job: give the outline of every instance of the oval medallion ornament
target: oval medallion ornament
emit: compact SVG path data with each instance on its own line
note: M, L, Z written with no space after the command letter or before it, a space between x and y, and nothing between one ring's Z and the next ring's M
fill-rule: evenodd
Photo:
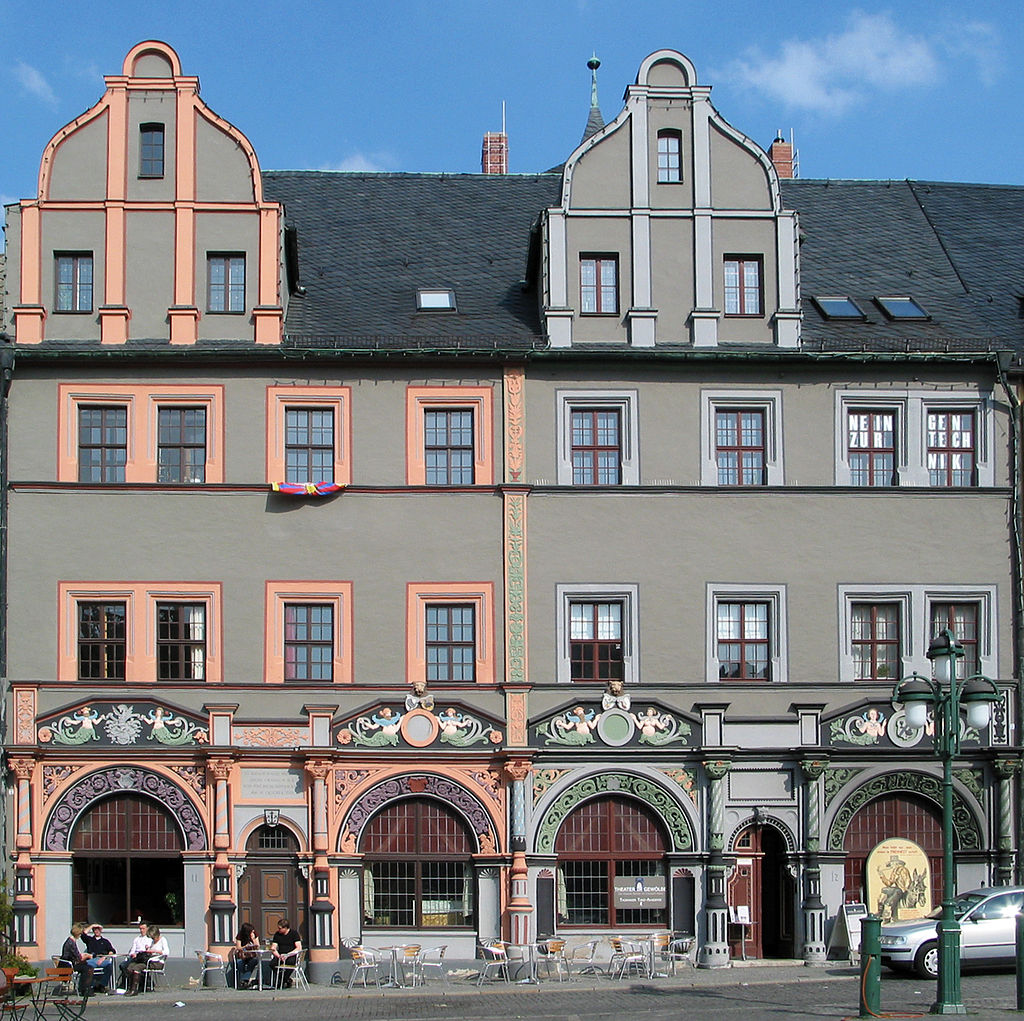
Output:
M631 740L635 731L635 726L631 717L623 711L618 709L611 709L602 714L597 725L597 732L599 736L608 746L623 746Z
M416 709L404 714L400 724L400 730L407 743L415 747L425 747L434 742L439 730L439 724L433 715L421 709Z

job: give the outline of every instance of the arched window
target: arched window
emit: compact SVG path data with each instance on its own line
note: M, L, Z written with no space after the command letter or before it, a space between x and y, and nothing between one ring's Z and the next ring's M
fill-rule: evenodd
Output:
M365 925L397 928L469 927L473 924L475 903L472 858L475 848L474 841L463 820L440 801L425 798L403 800L388 806L371 819L362 835L360 849L365 856L364 867L363 909Z
M851 820L844 837L844 849L847 853L844 882L847 896L855 895L858 899L866 898L864 867L867 856L876 845L888 838L899 837L911 840L923 850L928 858L932 883L932 903L939 904L942 896L942 829L938 809L928 801L904 795L887 795L871 801L858 810Z
M565 819L555 843L558 862L557 914L561 924L616 927L637 926L666 926L668 918L666 861L667 838L655 813L644 805L623 798L603 798L584 803Z
M183 841L180 829L169 811L153 799L128 793L103 799L88 809L77 824L71 840L73 881L72 886L72 917L108 925L128 923L138 918L163 926L183 925L184 896Z

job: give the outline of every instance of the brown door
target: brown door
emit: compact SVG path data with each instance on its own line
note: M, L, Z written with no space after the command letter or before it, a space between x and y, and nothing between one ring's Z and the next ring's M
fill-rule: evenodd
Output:
M737 863L729 882L728 901L731 911L730 918L739 918L745 908L750 920L750 925L730 924L730 952L733 957L742 957L744 949L748 958L786 958L794 956L793 925L795 885L785 863L785 846L781 835L772 827L758 824L747 828L738 837L734 846Z
M300 874L296 857L298 848L294 837L281 827L260 827L247 844L246 868L238 883L239 923L251 921L261 939L266 939L273 934L280 919L287 918L305 941L307 936L305 883Z

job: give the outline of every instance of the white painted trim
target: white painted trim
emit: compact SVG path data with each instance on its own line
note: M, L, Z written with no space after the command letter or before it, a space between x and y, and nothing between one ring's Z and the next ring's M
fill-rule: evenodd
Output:
M639 394L637 390L573 390L561 389L556 391L556 479L558 485L573 486L571 413L576 409L602 407L619 409L621 425L622 485L640 485L638 441L639 437L638 410Z
M701 468L700 485L705 486L718 486L718 470L716 452L715 414L719 409L732 408L747 408L763 410L765 420L765 454L767 486L780 486L784 484L782 390L717 390L706 389L701 391Z
M788 668L788 636L787 587L782 585L728 584L708 582L706 592L706 679L708 683L731 683L749 685L787 683L789 679ZM723 681L719 676L719 661L717 655L717 607L720 602L765 602L769 604L770 681Z
M556 682L571 684L569 605L574 602L620 602L622 606L623 679L626 684L636 683L639 679L639 662L638 585L634 583L621 583L591 584L556 584Z

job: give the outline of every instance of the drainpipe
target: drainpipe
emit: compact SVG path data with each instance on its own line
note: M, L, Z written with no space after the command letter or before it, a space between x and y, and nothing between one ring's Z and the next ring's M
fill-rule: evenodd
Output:
M1016 733L1020 736L1024 717L1024 709L1021 705L1020 693L1024 688L1024 559L1024 549L1021 537L1021 474L1022 434L1022 405L1006 374L1014 359L1010 352L996 352L993 358L997 375L1011 409L1011 446L1009 463L1011 492L1011 555L1014 595L1014 676L1017 686L1017 710L1015 724ZM1024 841L1024 814L1019 809L1016 824L1016 839L1017 851L1016 874L1018 883L1024 881L1024 864L1021 860L1021 848ZM1019 796L1015 801L1018 806L1021 802Z

